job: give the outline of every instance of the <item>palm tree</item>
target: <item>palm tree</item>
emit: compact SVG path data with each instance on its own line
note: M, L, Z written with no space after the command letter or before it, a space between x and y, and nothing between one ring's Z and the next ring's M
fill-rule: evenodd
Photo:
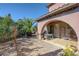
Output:
M20 19L16 22L17 26L17 28L20 34L23 35L31 36L34 28L33 28L32 24L33 26L33 19L28 18L26 19L25 17L24 19Z

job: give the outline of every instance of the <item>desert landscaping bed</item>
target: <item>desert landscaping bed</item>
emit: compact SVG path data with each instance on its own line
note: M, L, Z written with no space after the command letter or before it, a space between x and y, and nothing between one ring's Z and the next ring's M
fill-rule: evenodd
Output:
M19 56L40 56L45 55L52 56L52 55L56 56L60 51L57 51L61 49L58 47L47 43L34 38L20 38L18 39L17 40L17 45L19 53ZM13 44L13 41L9 41L9 42L4 43L0 45L0 55L3 56L16 56L17 54L15 48Z

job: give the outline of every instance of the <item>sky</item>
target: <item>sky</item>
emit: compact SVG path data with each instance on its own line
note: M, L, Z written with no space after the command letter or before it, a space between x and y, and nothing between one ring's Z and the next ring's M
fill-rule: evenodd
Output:
M4 16L10 13L12 17L13 20L16 21L21 18L27 17L25 18L31 18L35 19L46 13L47 13L48 10L46 6L48 5L45 3L3 3L1 4L0 2L0 16Z

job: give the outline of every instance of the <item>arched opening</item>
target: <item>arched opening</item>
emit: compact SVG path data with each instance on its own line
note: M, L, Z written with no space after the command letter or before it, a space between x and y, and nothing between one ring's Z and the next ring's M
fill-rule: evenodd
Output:
M44 33L48 36L46 36L47 38L45 39L49 40L50 37L52 39L50 40L54 40L59 39L57 41L62 41L60 39L63 39L64 40L63 44L66 40L67 42L68 40L69 44L71 43L69 41L71 41L75 43L74 45L77 46L77 37L76 33L72 27L68 24L62 21L51 21L47 23L43 26L41 33L43 33L45 31L47 33ZM52 36L50 36L50 35L51 35ZM62 43L63 42L61 42L61 43ZM73 44L73 43L72 42L72 44Z

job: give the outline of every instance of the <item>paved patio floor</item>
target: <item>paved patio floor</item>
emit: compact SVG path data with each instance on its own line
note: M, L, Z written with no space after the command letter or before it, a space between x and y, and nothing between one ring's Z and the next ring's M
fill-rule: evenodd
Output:
M64 48L71 45L76 47L77 45L77 41L68 40L56 38L49 40L42 40L50 44L58 46L62 48Z

